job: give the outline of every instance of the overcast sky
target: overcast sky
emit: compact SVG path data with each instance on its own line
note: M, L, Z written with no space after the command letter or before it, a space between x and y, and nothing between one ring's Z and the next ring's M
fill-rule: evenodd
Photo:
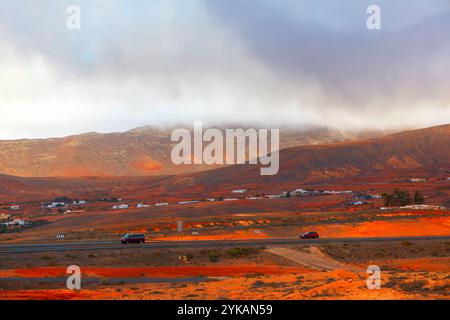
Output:
M422 127L450 122L450 0L154 0L57 0L0 0L0 139L51 137L94 131L100 132L121 131L144 125L170 125L179 123L191 127L195 119L209 123L236 122L253 123L260 126L328 126L345 129ZM366 28L366 9L371 3L381 6L382 30L371 31ZM81 30L70 30L66 27L67 7L73 3L81 7Z

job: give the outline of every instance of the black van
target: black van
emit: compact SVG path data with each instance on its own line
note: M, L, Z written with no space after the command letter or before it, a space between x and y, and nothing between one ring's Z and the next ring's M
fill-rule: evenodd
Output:
M137 243L145 243L145 235L143 234L125 234L122 238L121 240L122 244Z

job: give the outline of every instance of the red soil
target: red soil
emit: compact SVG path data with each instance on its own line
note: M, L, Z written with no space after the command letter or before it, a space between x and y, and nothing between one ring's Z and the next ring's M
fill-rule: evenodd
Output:
M388 237L411 236L431 236L450 235L450 217L434 217L432 218L420 218L412 220L386 221L381 221L365 222L357 224L349 224L319 225L315 227L318 233L323 237Z
M175 277L193 277L201 275L211 277L234 276L243 276L249 274L261 273L268 275L274 275L312 272L311 270L303 268L291 267L282 267L274 265L217 265L213 266L193 266L171 267L154 267L132 268L109 268L87 267L81 267L82 275L92 277L124 278L125 277L162 277L166 278ZM67 276L66 269L61 267L37 267L39 268L21 269L0 270L0 277L62 277Z
M374 261L373 264L386 266L407 271L417 271L440 272L450 272L450 257L444 257L440 258L435 257L431 258L418 258L400 259L384 260Z

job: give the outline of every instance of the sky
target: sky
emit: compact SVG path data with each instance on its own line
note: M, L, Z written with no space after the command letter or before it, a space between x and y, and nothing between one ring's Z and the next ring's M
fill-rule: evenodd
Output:
M119 0L0 0L0 139L39 138L56 137L93 131L102 132L124 131L144 125L191 127L197 119L209 125L235 123L262 127L296 127L325 126L348 130L414 128L450 123L450 0L137 0L133 1ZM381 8L381 30L368 30L366 23L368 6L374 4ZM77 4L81 11L81 29L67 29L67 7Z

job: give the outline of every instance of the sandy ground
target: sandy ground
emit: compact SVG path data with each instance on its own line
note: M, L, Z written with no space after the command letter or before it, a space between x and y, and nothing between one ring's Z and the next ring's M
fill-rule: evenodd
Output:
M0 295L0 299L221 299L259 299L283 299L287 300L310 299L448 299L448 279L438 273L427 274L427 278L420 273L383 273L382 278L382 287L378 290L368 290L366 283L366 275L343 270L336 270L327 272L314 272L295 274L264 275L228 278L218 281L190 284L144 284L122 285L114 288L84 289L77 292L59 289L49 290L19 290L15 291L3 290Z
M189 249L171 250L139 250L127 252L102 251L96 252L52 252L0 257L0 277L66 277L66 265L79 264L82 268L83 276L110 279L157 277L168 278L195 277L216 278L212 281L197 283L124 283L112 285L102 283L85 285L81 291L67 291L62 284L51 285L44 283L0 283L0 299L449 299L450 267L450 244L442 242L325 244L320 246L260 248L258 252L251 252L247 255L232 255L224 249L193 250ZM327 196L255 201L246 200L226 203L202 203L183 206L177 205L167 207L111 211L111 205L86 207L84 212L63 215L49 212L35 218L49 220L47 224L20 232L0 235L0 241L17 242L54 239L56 233L65 233L67 240L119 239L121 234L129 232L143 232L151 239L180 240L176 230L176 220L184 220L185 231L181 240L206 240L296 237L302 232L317 231L322 238L357 237L436 236L450 234L450 211L392 210L380 211L381 201L376 200L365 206L350 206L351 197L343 195ZM448 191L445 185L435 186L429 183L421 185L411 184L394 184L400 187L421 187L428 196L428 203L443 204L448 202ZM366 283L368 275L365 271L369 265L379 265L382 271L382 287L378 290L368 290ZM364 182L341 186L342 191L348 189L367 191L370 185L371 193L391 191L394 183L368 185ZM32 218L37 208L31 208L25 215ZM180 262L179 256L190 257L188 263ZM199 236L193 236L192 231L199 232ZM327 185L327 189L340 188Z
M105 277L110 278L133 277L168 277L198 276L215 277L240 276L258 273L270 275L277 274L307 273L312 271L308 269L300 267L282 267L274 265L254 265L241 264L237 265L194 266L162 267L120 268L109 268L87 267L82 268L83 275L87 277ZM46 267L44 268L35 268L0 270L0 277L21 277L25 278L30 277L56 277L67 276L66 268L58 267Z
M373 237L382 236L386 237L405 236L429 236L450 235L450 217L448 216L442 217L420 218L408 220L384 221L375 221L352 224L321 225L316 227L317 232L324 237Z
M360 268L352 265L342 263L328 256L321 251L318 247L313 246L305 250L295 250L287 248L279 247L271 247L265 250L271 253L278 255L296 263L312 269L329 271L338 269L354 271L360 271Z
M387 243L355 244L345 244L323 247L313 245L309 247L279 247L248 251L247 254L229 256L230 252L224 249L203 252L202 250L186 252L192 256L190 264L183 264L175 258L181 253L177 251L161 251L160 255L145 255L141 253L111 257L106 253L90 260L89 254L77 253L83 262L82 269L83 277L90 278L98 277L102 279L152 278L159 277L171 279L191 277L203 277L211 281L191 283L145 283L121 281L113 285L104 282L85 284L80 291L69 291L64 288L64 283L54 284L39 283L26 285L26 278L41 277L66 277L66 266L33 266L18 268L10 267L21 263L21 260L11 261L9 267L0 267L0 277L23 277L25 284L0 282L0 299L262 299L450 299L450 266L449 243L441 242L416 242L412 243L396 244ZM367 267L374 264L381 267L381 289L369 290L366 281L369 275L366 271ZM207 261L212 251L220 257L218 262ZM88 266L89 261L98 263L103 260L103 265ZM61 256L60 261L71 261L72 257ZM48 259L43 259L34 263L40 265L44 260L48 265ZM394 258L398 253L403 255L399 258ZM430 252L441 257L430 256ZM374 253L380 259L373 259ZM133 268L132 264L141 266ZM384 255L378 256L381 251Z

